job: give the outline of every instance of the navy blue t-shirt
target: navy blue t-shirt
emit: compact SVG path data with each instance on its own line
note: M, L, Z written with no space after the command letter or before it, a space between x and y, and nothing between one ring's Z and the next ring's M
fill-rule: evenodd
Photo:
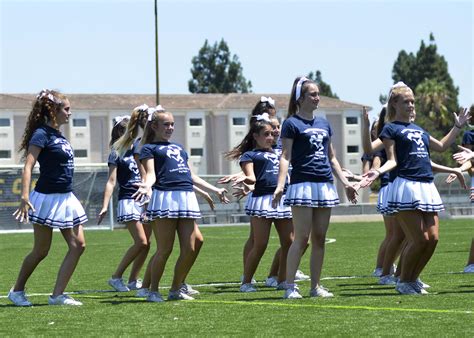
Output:
M385 125L379 137L383 140L385 138L394 140L396 156L397 160L398 176L409 180L423 182L433 182L433 177L430 159L429 142L430 135L416 124L396 121Z
M387 156L385 151L384 149L380 151L373 154L373 158L378 157L380 158L380 162L381 162L380 166L382 166L387 160ZM381 187L382 187L386 186L389 182L389 173L387 172L386 172L379 176L379 178L381 183ZM391 174L391 172L395 171L395 169L390 172Z
M43 124L34 131L28 145L34 145L40 147L41 151L37 159L40 165L40 175L35 187L36 191L44 194L59 193L64 193L71 192L73 188L74 160L74 153L70 144L62 134L58 130Z
M239 162L241 165L246 162L252 162L255 176L256 179L255 188L252 194L255 197L266 195L273 194L277 186L278 181L279 163L279 156L276 152L254 149L254 150L245 152L241 157Z
M332 130L328 122L324 119L317 117L311 120L306 120L296 115L293 115L284 121L281 133L282 138L293 139L292 154L291 162L292 168L290 184L295 184L303 182L333 182L333 178L328 153L328 149L329 141L332 135Z
M462 141L462 145L474 145L474 129L466 131L465 131L463 135Z
M137 137L133 143L132 147L133 155L138 155L139 157L141 150L142 147L140 143L141 141L141 137Z
M157 143L146 144L142 147L139 159L141 160L150 158L154 158L154 164L156 179L156 181L153 188L165 191L193 191L193 183L190 170L188 166L188 156L181 146L175 143L165 142L155 142Z
M124 155L123 157L119 157L115 151L111 152L108 159L108 165L111 166L112 165L117 167L117 180L119 184L119 193L118 198L119 200L128 199L132 199L132 195L136 192L138 188L134 184L141 182L141 178L139 172L136 162L133 156L133 150L129 149Z

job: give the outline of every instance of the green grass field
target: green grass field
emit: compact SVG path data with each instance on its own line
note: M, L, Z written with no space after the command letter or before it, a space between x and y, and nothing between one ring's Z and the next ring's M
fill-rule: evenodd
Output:
M50 335L91 336L141 335L268 336L324 335L339 336L367 335L372 336L472 336L474 321L474 274L462 274L473 233L473 219L468 220L441 221L440 241L433 258L422 275L424 281L432 286L427 296L399 296L392 287L376 285L377 279L370 276L375 264L375 255L384 232L382 223L332 223L327 237L337 240L326 246L326 256L323 271L323 284L336 295L331 299L283 300L283 292L261 287L257 293L243 294L238 291L238 281L242 272L241 251L248 234L248 226L202 228L205 240L201 253L188 279L188 283L203 285L195 288L202 292L192 302L149 303L134 297L134 292L122 293L108 292L107 281L131 241L127 231L86 231L87 248L68 287L69 292L84 292L73 296L85 304L81 307L55 307L47 305L47 294L51 292L59 265L67 248L59 233L55 233L50 254L40 265L29 280L27 293L34 304L32 308L13 307L5 296L16 278L22 260L32 247L32 234L0 234L0 336ZM276 232L273 230L270 244L255 276L258 281L264 280L273 254L277 246ZM175 251L168 263L162 285L169 286L176 255ZM303 257L301 268L308 274L309 254ZM304 296L309 294L309 282L301 282L300 287ZM161 292L165 297L168 291L165 287Z

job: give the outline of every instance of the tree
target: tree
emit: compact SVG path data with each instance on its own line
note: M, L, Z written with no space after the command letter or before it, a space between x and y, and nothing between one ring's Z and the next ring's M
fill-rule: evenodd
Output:
M318 86L320 91L320 95L334 98L339 99L339 98L336 93L333 93L330 85L323 81L321 72L317 69L315 73L311 72L308 74L307 78L310 79L315 82Z
M449 73L448 68L448 64L443 56L438 53L433 34L430 34L429 43L427 46L422 39L419 49L416 54L408 53L404 50L400 51L393 67L392 74L392 78L395 82L402 81L406 84L414 91L416 104L417 118L417 124L418 124L438 139L446 134L451 128L453 124L452 112L458 111L458 100L459 88L454 86L454 82ZM448 153L440 154L433 154L434 161L445 165L455 165Z
M237 55L231 55L229 48L223 38L219 43L215 42L213 46L209 45L207 38L203 46L199 51L199 54L192 58L192 70L191 68L192 79L188 81L188 88L191 93L246 93L251 92L252 85L251 82L246 80L242 73L242 67Z

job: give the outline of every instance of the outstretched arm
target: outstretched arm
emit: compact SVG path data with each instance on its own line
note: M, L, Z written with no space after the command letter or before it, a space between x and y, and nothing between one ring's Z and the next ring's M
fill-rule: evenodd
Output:
M465 125L470 118L470 111L466 108L461 108L458 114L453 113L454 117L454 126L440 141L430 136L430 148L435 151L442 152L446 150L451 144L453 144L456 138L460 132L462 127Z
M370 130L370 123L367 108L363 107L362 131L362 133L363 149L365 154L371 154L377 151L379 151L383 149L383 142L379 139L377 139L373 141L371 141Z

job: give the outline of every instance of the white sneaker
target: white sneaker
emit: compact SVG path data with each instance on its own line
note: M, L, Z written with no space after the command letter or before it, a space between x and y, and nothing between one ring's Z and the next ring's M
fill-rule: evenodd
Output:
M278 283L277 287L276 285L276 290L287 290L288 288L288 283L287 285L286 281L282 281L284 282ZM295 287L296 288L297 288L296 284Z
M392 275L384 275L386 276L381 276L378 282L379 285L396 285L398 280L397 278Z
M286 289L285 293L283 298L286 299L301 299L303 298L299 292L298 288L294 287Z
M404 282L398 282L395 288L397 292L398 292L403 295L420 295L413 287L411 284L412 283Z
M329 291L329 290L320 285L310 291L310 297L314 297L329 298L334 297L334 294L330 292Z
M124 284L124 283L122 278L112 278L108 280L108 284L112 287L118 292L127 292L131 290Z
M415 282L418 286L424 289L430 288L431 286L427 284L420 280L422 279L418 278L417 278Z
M381 277L382 275L382 273L383 269L381 268L377 268L373 271L372 276L375 277Z
M427 291L423 288L421 286L417 281L413 282L410 282L410 284L412 287L418 294L423 295L429 294L428 291Z
M265 286L268 287L277 287L278 285L278 278L275 276L269 276L271 277L267 277L265 281Z
M168 300L194 300L194 298L188 295L181 291L181 289L179 289L175 291L171 291L170 289L168 296Z
M305 274L300 270L297 270L295 276L295 281L302 281L309 280L310 278L310 276Z
M141 288L137 291L136 296L136 297L141 298L146 298L149 294L149 289L147 288Z
M32 306L32 304L27 298L24 290L22 291L13 291L13 287L9 292L8 294L8 298L14 305L24 307Z
M185 294L190 296L200 294L200 292L199 291L192 288L191 285L184 283L182 283L180 288L181 292L185 293Z
M469 264L471 265L467 265L464 269L463 272L466 273L474 273L474 264Z
M142 280L138 279L133 281L132 281L127 284L128 289L131 290L138 290L142 288Z
M162 296L159 292L155 292L149 291L146 300L148 302L164 302L164 300Z
M251 283L245 283L240 286L240 292L256 292L257 290L255 286Z
M257 282L253 277L251 280L251 284L256 284ZM243 283L244 277L244 275L242 275L240 279L240 282Z
M62 305L79 306L83 305L83 303L79 301L74 300L73 298L67 295L62 294L55 297L51 296L49 296L48 300L48 304L51 305Z

